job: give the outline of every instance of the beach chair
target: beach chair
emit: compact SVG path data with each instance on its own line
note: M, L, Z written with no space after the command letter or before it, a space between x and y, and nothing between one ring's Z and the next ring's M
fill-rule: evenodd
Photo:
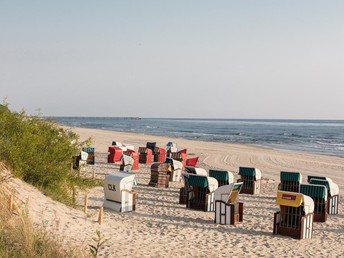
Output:
M152 150L146 147L139 147L138 153L139 155L139 163L146 164L151 164L152 162Z
M167 188L169 187L170 175L171 167L169 163L153 163L151 166L151 175L150 179L149 186L151 186L159 188Z
M298 172L289 172L281 171L280 174L280 183L278 189L282 191L296 192L300 192L300 185L302 182L302 174Z
M214 222L218 224L226 225L228 224L233 225L238 222L243 222L243 203L238 201L238 197L243 184L242 182L238 183L231 183L227 185L224 185L216 189L215 194L215 218Z
M253 194L258 194L260 193L261 185L261 172L260 170L256 168L246 167L239 167L239 174L241 177L240 181L243 182L243 185L240 193L248 194L255 195Z
M134 162L134 159L129 155L124 155L123 153L122 158L122 164L120 166L120 171L130 172L132 171L132 167ZM126 153L125 151L124 153Z
M94 165L95 163L95 148L93 147L83 147L82 150L83 151L87 153L88 153L87 164L89 164Z
M274 214L273 234L278 234L288 236L299 239L308 239L313 237L314 204L312 198L306 195L299 193L290 192L282 191L277 192L276 204L280 205L280 210Z
M328 213L329 215L333 215L338 214L339 194L339 189L338 185L333 182L332 179L326 177L324 181L324 179L319 179L311 178L310 180L310 184L322 185L326 187L328 195Z
M166 158L166 163L169 163L171 166L170 181L175 182L179 182L181 181L182 169L183 167L181 162L173 159L171 158Z
M190 174L188 178L188 184L191 190L187 194L187 200L186 207L192 209L206 211L204 212L211 211L215 210L214 196L215 198L215 191L218 187L218 183L216 179L211 177L198 175Z
M87 152L81 151L80 154L76 155L73 156L73 169L79 169L79 167L87 164L88 154Z
M173 142L168 142L166 146L166 153L167 157L170 157L170 154L178 151L177 144Z
M162 148L158 147L155 147L154 152L154 162L165 162L166 158L166 150Z
M128 151L124 151L123 154L124 155L130 156L133 160L132 169L132 171L136 171L139 170L139 157L137 153L133 150L129 149L126 150Z
M183 171L185 169L187 156L186 152L184 152L185 149L179 152L176 152L170 153L170 158L171 158L178 161L182 162L183 167Z
M111 147L108 147L108 163L121 164L122 164L122 158L123 152L121 148L113 146L109 146Z
M194 158L190 158L186 159L186 166L191 166L195 167L196 166L199 159L199 157L192 157Z
M234 177L233 173L232 173L228 171L220 170L210 169L209 172L209 176L214 178L217 179L219 187L224 186L222 185L227 185L234 182ZM241 191L241 188L240 189Z
M326 222L328 214L328 204L327 191L326 187L322 185L308 184L301 184L300 187L300 193L308 196L312 198L314 203L314 221L319 222Z
M135 210L136 206L136 193L132 189L135 179L135 174L131 173L123 172L119 172L107 175L104 180L104 194L105 196L103 206L105 208L111 209L120 212L127 212Z
M188 178L190 174L199 175L208 176L208 174L206 170L202 168L189 167L185 167L185 173L182 173L182 179L184 183L184 187L180 188L180 191L179 204L186 204L187 200L187 195L191 188L188 184Z

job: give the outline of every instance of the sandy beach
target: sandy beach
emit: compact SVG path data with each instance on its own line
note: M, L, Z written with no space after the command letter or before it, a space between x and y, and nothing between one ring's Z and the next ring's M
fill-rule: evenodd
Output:
M137 193L136 212L120 213L105 209L103 223L98 225L98 213L104 199L103 187L97 187L87 191L78 191L78 209L73 209L48 198L33 187L17 179L10 179L9 188L16 192L17 202L27 202L31 218L37 225L46 227L61 236L68 245L82 248L87 251L97 230L108 240L100 251L100 257L247 257L344 257L344 249L342 245L344 239L343 191L344 185L344 159L330 156L325 156L283 151L254 146L195 141L121 132L74 128L82 141L91 136L96 152L96 165L90 165L82 172L82 176L91 177L94 169L97 178L103 179L106 174L118 172L120 166L107 163L107 151L113 140L133 145L136 151L147 142L157 142L157 146L164 147L168 141L176 141L179 149L187 148L189 156L200 156L198 166L207 170L213 168L230 170L238 180L238 168L242 166L259 168L262 173L262 193L256 196L243 194L239 197L244 203L244 222L235 226L214 224L214 212L206 212L187 209L178 203L179 197L179 189L183 186L182 182L172 182L167 189L149 187L150 165L140 165L140 170L135 173L139 184L133 187ZM307 240L298 240L283 236L272 234L273 222L273 214L280 208L275 203L276 194L280 171L294 171L301 172L306 183L306 175L318 175L330 177L340 188L339 214L330 216L325 223L314 222L314 238ZM83 213L84 194L88 194L88 214Z

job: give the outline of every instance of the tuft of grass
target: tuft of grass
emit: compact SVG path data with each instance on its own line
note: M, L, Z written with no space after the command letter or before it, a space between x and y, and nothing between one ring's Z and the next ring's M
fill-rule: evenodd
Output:
M101 233L98 229L96 232L96 237L93 238L93 242L94 241L96 245L93 245L89 244L90 249L89 249L92 256L93 257L95 258L98 257L98 254L101 248L109 239L104 239L104 236L101 236Z

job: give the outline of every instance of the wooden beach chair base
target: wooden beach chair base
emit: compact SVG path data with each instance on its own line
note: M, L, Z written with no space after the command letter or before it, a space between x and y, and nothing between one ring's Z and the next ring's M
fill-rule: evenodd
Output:
M214 222L218 224L225 225L233 225L236 223L241 223L243 220L243 203L239 202L235 204L229 204L223 201L215 201L215 218Z
M300 219L301 219L300 223L296 223L296 226L294 227L290 225L282 225L281 220L281 215L280 211L274 214L273 234L277 234L282 235L289 236L296 239L309 239L313 237L313 225L314 213L310 213L301 217Z

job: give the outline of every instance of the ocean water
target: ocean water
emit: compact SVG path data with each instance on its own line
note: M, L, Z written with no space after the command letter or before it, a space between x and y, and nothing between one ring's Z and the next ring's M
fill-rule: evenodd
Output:
M163 119L141 118L112 118L90 117L49 117L58 123L67 126L99 129L120 131L189 139L193 140L258 145L276 149L287 150L316 154L344 157L344 120L266 120L244 119Z

